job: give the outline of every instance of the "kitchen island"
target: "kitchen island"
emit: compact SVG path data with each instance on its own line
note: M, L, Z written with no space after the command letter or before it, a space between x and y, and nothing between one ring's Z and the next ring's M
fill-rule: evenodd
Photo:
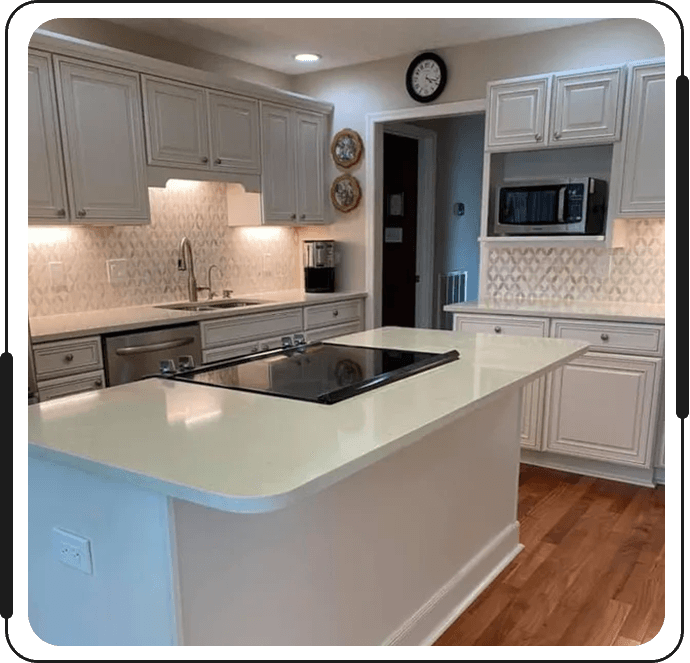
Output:
M585 353L587 343L560 339L494 337L443 331L385 328L340 337L336 343L437 352L458 349L461 359L330 406L155 378L29 406L29 619L36 634L50 644L329 645L430 644L520 550L517 514L521 386ZM89 539L91 574L70 567L55 558L53 527Z

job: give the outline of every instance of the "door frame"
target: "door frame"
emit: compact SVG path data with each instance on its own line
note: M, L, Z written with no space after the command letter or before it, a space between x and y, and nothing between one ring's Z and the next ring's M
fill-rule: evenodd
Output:
M380 327L382 320L382 304L381 300L383 240L382 234L383 212L383 145L384 123L391 122L476 114L486 112L486 99L481 99L464 101L372 113L366 114L365 150L366 190L373 193L365 197L365 267L366 287L368 295L365 306L366 328ZM479 270L481 276L481 255Z
M436 131L398 122L393 124L385 125L383 129L384 133L415 139L418 145L417 174L416 265L416 273L420 278L415 287L415 328L433 328L433 289L435 218L436 150Z

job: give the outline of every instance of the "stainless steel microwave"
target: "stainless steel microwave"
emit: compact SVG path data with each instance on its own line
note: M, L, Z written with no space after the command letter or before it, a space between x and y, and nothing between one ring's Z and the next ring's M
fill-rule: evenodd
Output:
M494 235L601 235L604 231L607 196L607 185L605 181L593 178L574 179L505 186L498 188L495 205L496 213L494 228Z

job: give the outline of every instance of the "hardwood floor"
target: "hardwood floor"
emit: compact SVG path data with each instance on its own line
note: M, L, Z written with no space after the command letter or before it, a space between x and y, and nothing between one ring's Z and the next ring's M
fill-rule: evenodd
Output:
M664 488L651 489L526 465L521 465L518 516L520 523L520 540L526 547L463 614L448 629L434 645L638 645L652 639L661 628L664 616Z

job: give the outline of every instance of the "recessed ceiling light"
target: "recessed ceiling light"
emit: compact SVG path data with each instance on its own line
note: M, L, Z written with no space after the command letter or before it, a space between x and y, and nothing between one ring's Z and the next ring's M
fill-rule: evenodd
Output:
M321 56L317 54L299 54L294 56L295 60L302 62L314 62L320 60Z

